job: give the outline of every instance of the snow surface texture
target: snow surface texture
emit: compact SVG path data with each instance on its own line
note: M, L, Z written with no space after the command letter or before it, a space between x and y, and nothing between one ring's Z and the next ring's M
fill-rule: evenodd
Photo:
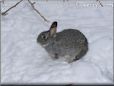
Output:
M36 2L35 6L47 19L51 21L50 23L48 23L44 22L42 18L38 15L36 13L31 7L29 3L26 0L21 3L15 8L10 11L7 16L2 16L1 23L1 77L1 82L4 83L28 83L26 84L35 83L73 83L77 84L88 83L113 83L113 5L111 1L101 2L105 5L104 7L100 7L98 3L94 2L89 2L89 0L88 1L78 2L76 0L66 1L65 2L58 0L59 1L55 0L54 1L50 0L47 1L35 0ZM55 21L55 20L58 21L58 32L64 30L62 29L71 28L77 29L84 33L88 40L89 44L89 50L87 54L81 59L77 61L70 64L60 60L52 60L49 56L45 49L40 46L36 41L38 34L43 31L48 30L50 26L51 22ZM10 7L18 1L19 0L8 1L10 0L5 0L5 2L2 6L2 12L9 8ZM95 3L99 6L85 6L89 3ZM80 6L77 6L77 2L81 4Z

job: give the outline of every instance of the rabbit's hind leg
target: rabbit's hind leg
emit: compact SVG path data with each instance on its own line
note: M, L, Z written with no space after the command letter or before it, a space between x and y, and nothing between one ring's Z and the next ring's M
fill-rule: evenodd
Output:
M84 50L80 51L80 52L77 56L76 54L74 61L75 59L75 61L80 59L87 53L87 49L82 49Z
M69 63L72 63L74 61L75 57L74 56L66 55L65 57L65 61Z

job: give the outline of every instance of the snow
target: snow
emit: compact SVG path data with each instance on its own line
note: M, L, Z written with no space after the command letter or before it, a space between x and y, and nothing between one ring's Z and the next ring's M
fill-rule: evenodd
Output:
M102 2L104 5L104 7L100 7L98 3L97 4L97 6L86 6L87 4L92 3L96 3L96 2L83 1L77 2L76 0L66 1L65 2L58 0L47 0L49 1L33 0L36 1L35 7L50 21L52 21L48 23L44 22L42 18L38 15L36 13L31 7L27 0L22 1L17 7L11 10L8 14L9 15L3 16L1 18L1 82L4 83L19 83L17 84L24 83L28 84L33 83L68 83L80 84L89 83L112 84L113 82L113 4L111 0ZM89 42L89 50L87 54L81 59L70 64L60 60L52 60L49 56L45 49L40 46L36 41L38 34L44 31L49 29L51 22L56 21L54 20L58 21L58 32L64 29L69 28L77 29L84 33L87 38ZM5 0L5 2L2 6L2 12L9 8L10 7L18 1L19 0Z

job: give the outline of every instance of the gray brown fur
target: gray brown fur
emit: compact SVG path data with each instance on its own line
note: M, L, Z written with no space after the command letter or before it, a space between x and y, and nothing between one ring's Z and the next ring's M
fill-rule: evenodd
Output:
M81 58L82 57L87 53L88 49L88 43L87 39L79 30L73 29L66 29L60 32L56 33L56 30L55 30L57 27L57 22L53 22L51 26L50 29L50 30L42 32L43 33L40 33L37 39L37 42L41 44L46 49L50 56L54 59L63 58L69 63L70 63ZM53 30L52 33L54 35L50 35L51 30ZM55 28L51 28L53 25L54 27Z

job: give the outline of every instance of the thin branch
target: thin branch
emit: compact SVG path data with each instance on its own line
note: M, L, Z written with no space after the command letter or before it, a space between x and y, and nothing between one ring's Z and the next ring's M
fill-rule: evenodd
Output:
M63 2L68 1L70 0L63 0Z
M95 0L98 1L101 6L103 7L103 4L99 1L101 0Z
M13 6L6 10L7 11L2 12L2 15L6 15L8 12L9 11L15 7L21 2L24 0L21 0L18 2Z
M34 5L35 3L34 1L33 3L29 0L28 1L34 10L45 20L43 21L49 22L40 12L36 9Z

